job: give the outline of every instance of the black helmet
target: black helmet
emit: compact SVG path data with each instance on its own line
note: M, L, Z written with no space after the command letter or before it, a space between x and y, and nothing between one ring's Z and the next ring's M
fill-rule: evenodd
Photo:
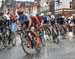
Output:
M23 14L23 11L17 11L18 15Z

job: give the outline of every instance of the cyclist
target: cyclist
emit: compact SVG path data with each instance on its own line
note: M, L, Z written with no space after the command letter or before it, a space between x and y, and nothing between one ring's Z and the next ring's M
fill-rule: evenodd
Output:
M4 31L4 28L5 30L8 25L9 27L9 22L5 17L4 19L4 14L1 10L0 15L0 32L2 32Z
M32 26L36 27L37 29L40 25L40 17L37 13L37 15L35 15L31 17L32 19Z
M1 12L0 13L0 31L2 34L3 30L4 23L3 20L3 14L5 13Z
M73 24L72 31L75 36L75 14L73 14L73 21L72 19Z
M75 15L73 15L73 20L72 21L74 25L75 23Z
M64 29L64 26L63 26L65 22L64 19L64 17L63 19L61 14L59 14L57 19L56 20L57 25L58 29Z
M63 28L65 32L66 35L67 32L67 27L68 29L67 25L68 27L67 18L64 16L62 16L62 17L64 21Z
M39 39L39 34L38 34L34 31L39 28L41 24L40 21L40 15L38 14L31 16L32 22L32 30L35 34L37 39L36 38L36 42L40 43L39 42L40 38Z
M6 14L4 14L4 18L8 20L10 20L10 16L9 12Z
M41 16L42 16L41 21L41 26L44 26L42 25L48 24L49 21L49 17L43 13Z
M36 44L39 44L39 41L40 39L34 30L34 27L30 27L32 26L32 20L28 14L29 13L23 13L23 11L18 11L18 15L19 15L17 18L17 22L21 24L22 25L24 25L25 24L27 29L28 29L33 32L36 37L36 42L37 40ZM28 44L28 47L30 47L30 44Z
M53 15L51 15L50 20L51 25L54 27L55 23L55 16Z
M17 14L18 12L17 23L24 25L22 24L25 24L27 28L30 28L32 23L31 19L28 14L23 12L24 11L18 11Z
M61 25L63 25L64 21L64 17L63 19L61 15L59 15L57 19L57 23Z

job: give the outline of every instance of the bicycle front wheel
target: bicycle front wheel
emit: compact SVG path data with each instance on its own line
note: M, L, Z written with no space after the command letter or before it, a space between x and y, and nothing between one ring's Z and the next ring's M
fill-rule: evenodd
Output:
M36 51L40 51L41 50L40 45L41 44L37 45L36 44L36 40L35 42L36 38L35 35L30 31L27 32L23 35L26 35L22 37L21 40L22 47L25 53L28 54L32 54L36 52Z

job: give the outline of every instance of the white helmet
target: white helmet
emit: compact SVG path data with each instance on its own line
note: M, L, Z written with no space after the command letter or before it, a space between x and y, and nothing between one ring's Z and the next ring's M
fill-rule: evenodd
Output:
M65 18L65 16L62 16L62 18Z
M55 16L53 15L50 16L52 17L50 18L55 19Z
M71 19L71 17L68 17L68 19Z
M71 16L71 19L73 19L73 16Z
M41 13L40 16L44 16L44 13Z

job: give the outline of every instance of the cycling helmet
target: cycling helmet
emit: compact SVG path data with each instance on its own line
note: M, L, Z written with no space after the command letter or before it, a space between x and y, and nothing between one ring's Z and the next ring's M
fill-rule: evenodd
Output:
M44 16L44 13L41 13L40 16Z
M23 11L17 11L18 15L23 14Z
M55 16L53 15L51 15L51 19L55 19Z
M65 18L65 16L62 16L62 18Z

